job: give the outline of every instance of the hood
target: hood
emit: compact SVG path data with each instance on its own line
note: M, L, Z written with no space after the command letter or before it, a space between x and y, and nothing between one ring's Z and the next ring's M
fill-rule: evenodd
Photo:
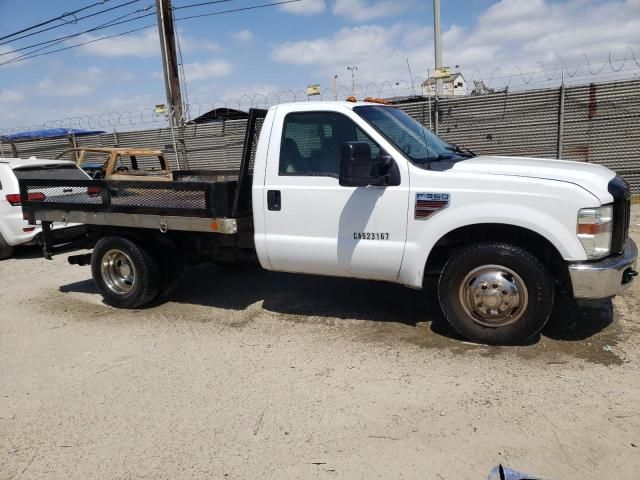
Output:
M615 176L615 172L603 166L580 162L522 157L491 156L481 155L454 164L451 170L456 172L467 173L525 177L573 183L585 189L597 197L603 203L611 202L612 198L608 191L608 184Z

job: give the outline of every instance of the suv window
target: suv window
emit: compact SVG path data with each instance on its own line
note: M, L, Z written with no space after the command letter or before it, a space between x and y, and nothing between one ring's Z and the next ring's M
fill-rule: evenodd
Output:
M354 122L344 115L332 112L301 112L289 114L285 117L281 147L279 171L280 175L312 175L337 177L339 173L341 148L343 143L351 141L364 141L370 144L373 158L379 157L381 148L363 132Z

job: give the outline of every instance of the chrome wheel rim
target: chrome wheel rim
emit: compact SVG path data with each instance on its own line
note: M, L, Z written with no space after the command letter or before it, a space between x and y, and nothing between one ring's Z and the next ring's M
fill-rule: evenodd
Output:
M464 310L476 323L486 327L502 327L514 324L522 318L528 305L528 293L525 283L517 273L506 267L498 265L484 265L473 270L467 274L460 286L459 293L459 298Z
M104 282L109 290L118 295L125 295L133 290L135 283L135 269L130 257L121 250L113 249L106 252L102 258L101 267L101 274Z

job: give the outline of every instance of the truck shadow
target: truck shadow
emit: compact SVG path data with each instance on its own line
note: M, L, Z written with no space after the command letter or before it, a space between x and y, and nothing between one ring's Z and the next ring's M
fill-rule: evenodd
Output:
M29 245L27 246L21 245L15 247L14 255L10 259L19 261L33 259L42 258L43 254L42 251L42 247L37 245Z
M449 325L440 310L435 287L419 291L388 283L353 279L267 272L257 267L250 266L223 270L211 264L186 269L176 289L166 301L179 304L194 305L241 311L258 302L262 302L262 309L276 313L299 317L312 317L316 319L344 319L386 323L395 323L410 326L427 323L434 334L456 340L462 339ZM579 341L597 335L613 322L613 305L610 300L593 305L589 308L580 308L572 301L555 310L553 317L543 332L545 337L562 341ZM60 292L98 293L91 279L60 286ZM528 344L536 344L540 338L534 338ZM161 303L151 307L162 308Z

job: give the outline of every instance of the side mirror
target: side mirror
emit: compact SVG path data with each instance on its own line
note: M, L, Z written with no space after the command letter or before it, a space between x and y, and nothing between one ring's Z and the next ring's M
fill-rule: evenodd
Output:
M339 184L342 186L358 186L381 185L387 185L388 181L388 172L393 160L387 155L381 156L377 159L372 159L370 146L367 142L355 141L342 143L341 154Z

